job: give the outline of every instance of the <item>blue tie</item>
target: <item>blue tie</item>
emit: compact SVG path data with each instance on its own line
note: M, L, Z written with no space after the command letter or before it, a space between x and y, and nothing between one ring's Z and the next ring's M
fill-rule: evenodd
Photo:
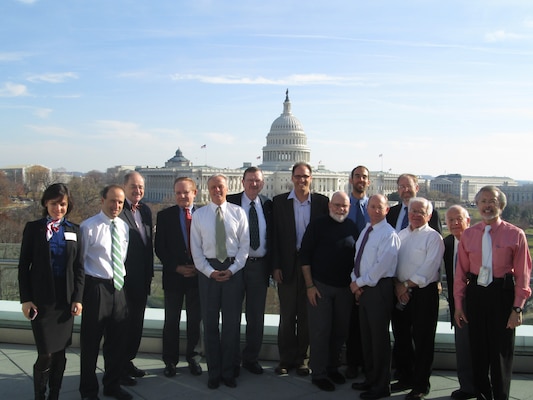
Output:
M406 205L404 208L405 213L402 221L401 228L402 229L406 228L408 225L408 208Z
M356 204L355 205L355 212L356 220L355 220L359 233L362 232L366 225L366 221L363 212L362 212L360 200L357 200Z

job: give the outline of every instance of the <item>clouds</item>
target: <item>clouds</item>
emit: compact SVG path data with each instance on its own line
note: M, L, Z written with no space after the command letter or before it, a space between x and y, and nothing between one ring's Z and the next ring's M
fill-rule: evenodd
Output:
M364 79L360 77L339 76L317 73L311 74L296 74L278 78L269 78L262 76L253 77L235 76L214 76L187 74L172 74L171 79L175 81L197 81L203 83L229 85L263 85L286 86L324 85L364 85Z
M70 80L77 79L79 78L77 74L73 72L66 72L62 73L46 73L38 75L33 75L26 77L27 80L33 83L45 82L46 83L62 83L66 82Z
M10 82L6 82L1 88L0 86L0 97L18 97L27 96L29 95L28 90L26 86L22 84L18 84Z

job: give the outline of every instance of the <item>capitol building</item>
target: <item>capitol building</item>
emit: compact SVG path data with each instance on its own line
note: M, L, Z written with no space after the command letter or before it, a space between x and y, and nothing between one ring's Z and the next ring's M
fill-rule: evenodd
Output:
M301 161L310 163L311 151L307 144L307 138L302 123L292 114L290 101L287 90L281 115L273 121L266 139L266 144L262 149L262 163L258 166L263 171L265 183L261 193L271 198L278 194L290 191L293 187L291 179L291 171L294 164ZM228 179L228 192L232 193L242 191L242 183L243 171L252 164L244 161L242 167L233 169L215 167L206 165L196 166L186 158L181 149L177 148L174 156L165 163L164 167L154 168L136 168L145 177L145 201L158 203L174 198L173 183L176 178L182 176L190 177L197 183L198 191L196 202L200 204L209 202L209 194L207 188L207 180L214 174L224 174ZM324 165L312 166L313 170L312 191L321 193L329 197L336 191L351 191L348 180L350 171L338 172L327 170ZM387 193L396 191L396 175L389 174L387 178L388 184ZM381 174L380 184L375 187L383 191L385 185L383 177L388 174ZM354 167L359 163L354 159Z

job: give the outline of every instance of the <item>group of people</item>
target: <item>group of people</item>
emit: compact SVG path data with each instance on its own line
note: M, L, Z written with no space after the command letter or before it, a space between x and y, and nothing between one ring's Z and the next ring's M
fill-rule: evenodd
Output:
M65 348L70 345L74 315L82 315L80 338L81 356L80 393L83 399L98 399L99 387L95 369L102 336L105 367L103 379L104 395L126 400L133 398L120 386L133 385L146 373L133 365L142 337L144 314L152 280L154 251L162 263L165 317L162 344L163 374L169 378L175 376L180 353L180 320L183 307L187 317L185 358L191 375L202 375L198 348L202 323L209 388L236 387L241 367L256 375L264 373L259 358L263 336L265 303L270 276L276 282L280 308L278 335L279 362L274 371L281 376L293 370L300 376L311 375L311 383L328 392L364 371L365 379L352 385L363 400L388 397L391 392L409 390L405 400L423 399L429 391L439 304L440 266L444 259L457 351L457 369L460 387L450 395L455 399L508 399L514 346L514 329L521 324L522 308L530 294L531 258L523 231L500 219L506 197L497 187L483 187L475 198L483 221L469 229L469 214L462 206L452 206L445 215L451 235L442 241L440 217L429 201L417 195L419 189L416 175L402 174L397 181L401 203L390 208L384 195L366 196L370 181L368 168L358 165L350 174L351 193L337 192L330 198L311 191L312 166L301 161L292 167L292 190L269 199L260 194L264 184L263 172L255 166L245 169L242 180L243 192L228 195L228 180L222 173L211 176L207 183L210 202L201 208L194 205L198 187L192 178L180 177L174 181L175 205L158 212L154 231L150 208L142 202L145 181L137 171L126 174L123 185L108 185L102 191L101 212L78 226L66 219L74 203L66 185L53 183L42 196L43 218L25 225L19 267L19 286L23 313L31 321L38 353L34 368L35 399L44 399L49 386L48 399L57 399L66 363ZM240 330L243 304L246 321L245 345L241 350ZM347 365L343 375L339 370L344 345ZM392 348L388 327L392 321L394 340Z

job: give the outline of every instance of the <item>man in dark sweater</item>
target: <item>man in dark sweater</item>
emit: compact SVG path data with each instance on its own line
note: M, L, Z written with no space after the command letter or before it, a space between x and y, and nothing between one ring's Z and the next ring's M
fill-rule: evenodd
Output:
M310 341L310 367L312 371L312 383L323 391L332 391L336 388L331 381L337 384L345 383L345 378L338 371L342 347L348 334L350 312L352 304L352 294L349 287L351 280L350 274L353 268L355 238L357 234L357 228L354 222L347 218L350 206L349 198L345 193L335 192L329 204L329 214L318 218L310 222L304 235L300 252L300 261L307 291Z

